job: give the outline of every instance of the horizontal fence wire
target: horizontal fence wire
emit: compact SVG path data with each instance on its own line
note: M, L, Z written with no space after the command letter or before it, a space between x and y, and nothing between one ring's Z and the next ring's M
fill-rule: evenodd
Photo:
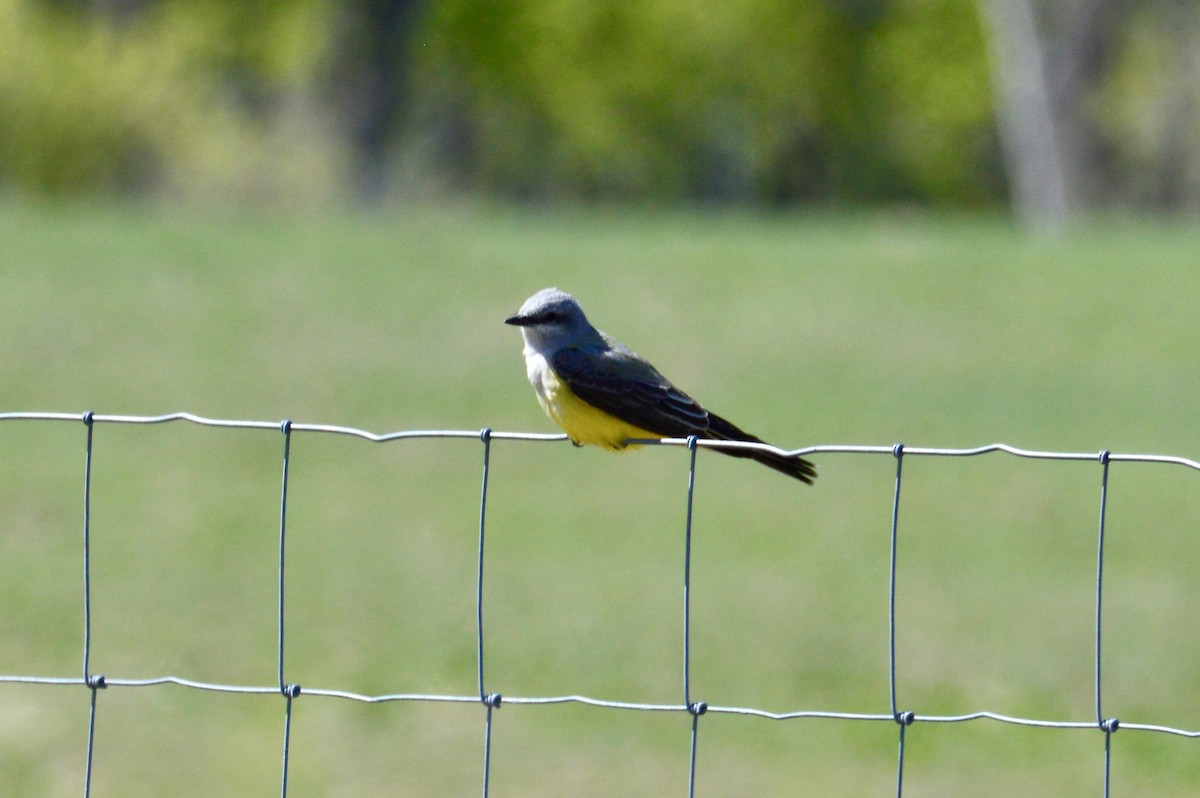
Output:
M1027 727L1100 731L1104 734L1103 795L1110 795L1110 761L1113 735L1119 729L1200 739L1200 730L1121 720L1103 715L1101 674L1104 543L1109 467L1114 462L1158 463L1200 471L1200 461L1177 456L1108 452L1063 452L1026 449L1000 443L970 448L911 447L903 445L817 445L787 451L766 444L707 440L695 438L633 439L630 443L687 447L690 451L684 532L682 702L675 704L638 703L582 695L512 696L488 691L484 656L485 628L484 571L490 453L494 441L562 442L567 435L481 430L407 430L378 434L354 427L281 421L215 419L184 412L153 416L41 412L0 412L0 422L81 422L85 427L83 509L83 641L82 674L78 677L0 674L0 684L88 687L90 693L84 785L85 797L91 790L98 692L108 688L149 688L168 685L219 693L279 695L285 699L282 756L281 795L287 795L293 701L302 695L374 704L393 702L438 702L482 704L485 709L482 793L488 795L492 739L492 714L503 705L548 705L571 704L618 710L691 715L688 794L695 794L701 719L706 713L736 715L779 721L807 719L893 723L899 728L895 795L902 796L906 729L915 723L961 723L985 720ZM1020 717L986 711L957 715L923 714L897 706L896 671L896 580L904 461L911 457L973 457L997 452L1028 459L1095 462L1102 468L1096 555L1094 654L1095 717L1081 720ZM701 448L756 449L789 456L836 454L889 456L895 459L895 484L891 512L888 615L888 656L889 712L861 713L814 710L773 712L758 708L714 705L694 699L691 692L690 578L692 509L695 489L696 451ZM484 445L478 521L478 554L475 609L478 693L470 695L403 693L373 695L288 683L285 678L285 648L284 625L288 488L292 438L297 434L342 435L378 443L417 439L477 439ZM91 620L90 512L94 429L97 424L155 425L181 421L206 427L275 431L283 435L278 558L278 618L277 685L220 684L167 675L138 680L91 673Z

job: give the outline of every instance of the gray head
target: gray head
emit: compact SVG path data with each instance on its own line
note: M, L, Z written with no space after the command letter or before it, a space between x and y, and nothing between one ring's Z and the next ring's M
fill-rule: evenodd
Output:
M518 313L506 319L504 323L521 327L526 344L536 351L553 351L565 346L600 340L600 334L591 326L581 308L572 295L555 288L546 288L533 295L523 304Z

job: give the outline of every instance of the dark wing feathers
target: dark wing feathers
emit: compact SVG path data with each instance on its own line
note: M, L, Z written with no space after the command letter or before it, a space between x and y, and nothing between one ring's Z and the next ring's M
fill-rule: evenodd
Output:
M604 349L587 352L574 348L561 349L550 358L552 367L580 399L622 420L660 436L680 438L694 434L702 438L760 443L764 442L707 410L685 393L678 389L646 362L619 345L610 345ZM811 484L816 475L815 468L803 458L754 450L718 449L722 454L752 459L799 480Z
M708 414L699 404L673 386L645 362L620 351L608 349L596 354L589 354L570 347L555 353L551 359L553 368L569 385L579 398L627 422L663 437L682 437L708 428Z
M798 456L781 455L777 453L757 450L719 449L724 454L737 457L748 457L771 468L811 485L817 476L815 466L810 462ZM709 412L710 423L707 436L717 440L744 441L764 443L761 439L743 431L731 423Z

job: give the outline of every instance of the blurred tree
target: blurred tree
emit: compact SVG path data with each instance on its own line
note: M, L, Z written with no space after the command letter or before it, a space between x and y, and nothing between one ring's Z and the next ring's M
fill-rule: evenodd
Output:
M996 102L996 113L1007 162L1013 207L1017 217L1027 228L1055 232L1063 227L1069 215L1067 176L1060 133L1052 103L1045 52L1039 41L1031 0L981 0L983 15L989 23Z
M1166 78L1159 101L1158 132L1151 149L1159 154L1158 162L1145 189L1135 187L1135 196L1162 208L1200 207L1200 7L1195 2L1170 2L1158 18L1160 27L1175 33L1165 37ZM1121 150L1132 155L1137 151L1129 147Z
M1111 73L1120 27L1136 5L1128 0L1056 0L1038 5L1040 28L1048 46L1048 84L1059 134L1059 148L1065 173L1068 199L1074 208L1093 207L1104 202L1111 196L1113 183L1112 160L1108 142L1098 121L1094 100L1099 89Z
M380 197L389 190L389 161L399 133L409 120L407 112L411 104L410 47L421 25L426 3L421 0L359 0L339 7L343 20L334 49L334 65L329 69L328 86L329 101L342 123L356 157L355 184L359 193L368 199Z
M1058 227L1070 214L1123 202L1172 206L1198 202L1197 172L1200 157L1200 7L1192 0L1152 0L1140 4L1124 0L1042 0L981 0L990 24L997 78L997 115L1003 131L1016 212L1032 227Z
M1110 142L1111 163L1109 168L1120 187L1118 198L1124 201L1159 208L1200 208L1200 5L1192 0L1150 0L1137 6L1120 33L1119 53L1113 65L1112 74L1094 104L1104 112L1097 115L1101 129Z
M147 4L150 0L74 0L75 4L82 8L90 7L97 15L106 16L118 22L130 18Z

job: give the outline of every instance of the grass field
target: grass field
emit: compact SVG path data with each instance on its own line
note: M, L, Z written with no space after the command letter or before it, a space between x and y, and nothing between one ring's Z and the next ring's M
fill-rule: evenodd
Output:
M716 411L785 448L828 443L959 447L1002 441L1029 448L1199 455L1196 270L1200 228L1163 221L1101 219L1057 240L1024 239L997 218L903 213L754 215L606 210L401 209L324 217L7 203L0 206L0 410L158 414L182 409L207 416L352 425L378 432L432 428L552 431L525 381L518 334L501 323L531 292L551 284L575 293L591 317ZM1095 546L1100 466L988 456L970 459L906 460L897 595L897 689L900 708L944 716L981 710L1053 720L1093 720ZM681 703L683 531L687 452L659 446L621 457L569 444L493 444L485 593L488 689L511 697L577 694L622 701ZM888 713L887 584L893 458L827 454L810 489L751 463L699 453L692 576L692 694L714 705ZM300 433L293 438L289 518L286 679L312 689L468 695L475 690L475 576L481 444L468 440L373 443ZM203 681L270 686L276 679L276 570L281 434L172 426L96 426L92 517L92 670L114 679L174 675ZM1105 593L1104 715L1200 730L1200 473L1181 468L1117 463L1111 469ZM82 671L82 424L0 421L0 674L76 676ZM237 696L162 686L99 693L92 795L271 795L279 792L284 702L277 696ZM293 709L290 796L478 795L485 712L475 704L356 703L302 694ZM491 796L685 795L690 717L568 706L504 706L495 714ZM777 721L709 714L700 721L696 795L894 795L897 728L889 722ZM1034 729L984 721L909 728L905 796L1100 795L1105 737L1099 731ZM82 793L89 696L84 688L0 683L0 795L77 795ZM1129 730L1113 736L1112 795L1193 796L1200 784L1200 740Z

